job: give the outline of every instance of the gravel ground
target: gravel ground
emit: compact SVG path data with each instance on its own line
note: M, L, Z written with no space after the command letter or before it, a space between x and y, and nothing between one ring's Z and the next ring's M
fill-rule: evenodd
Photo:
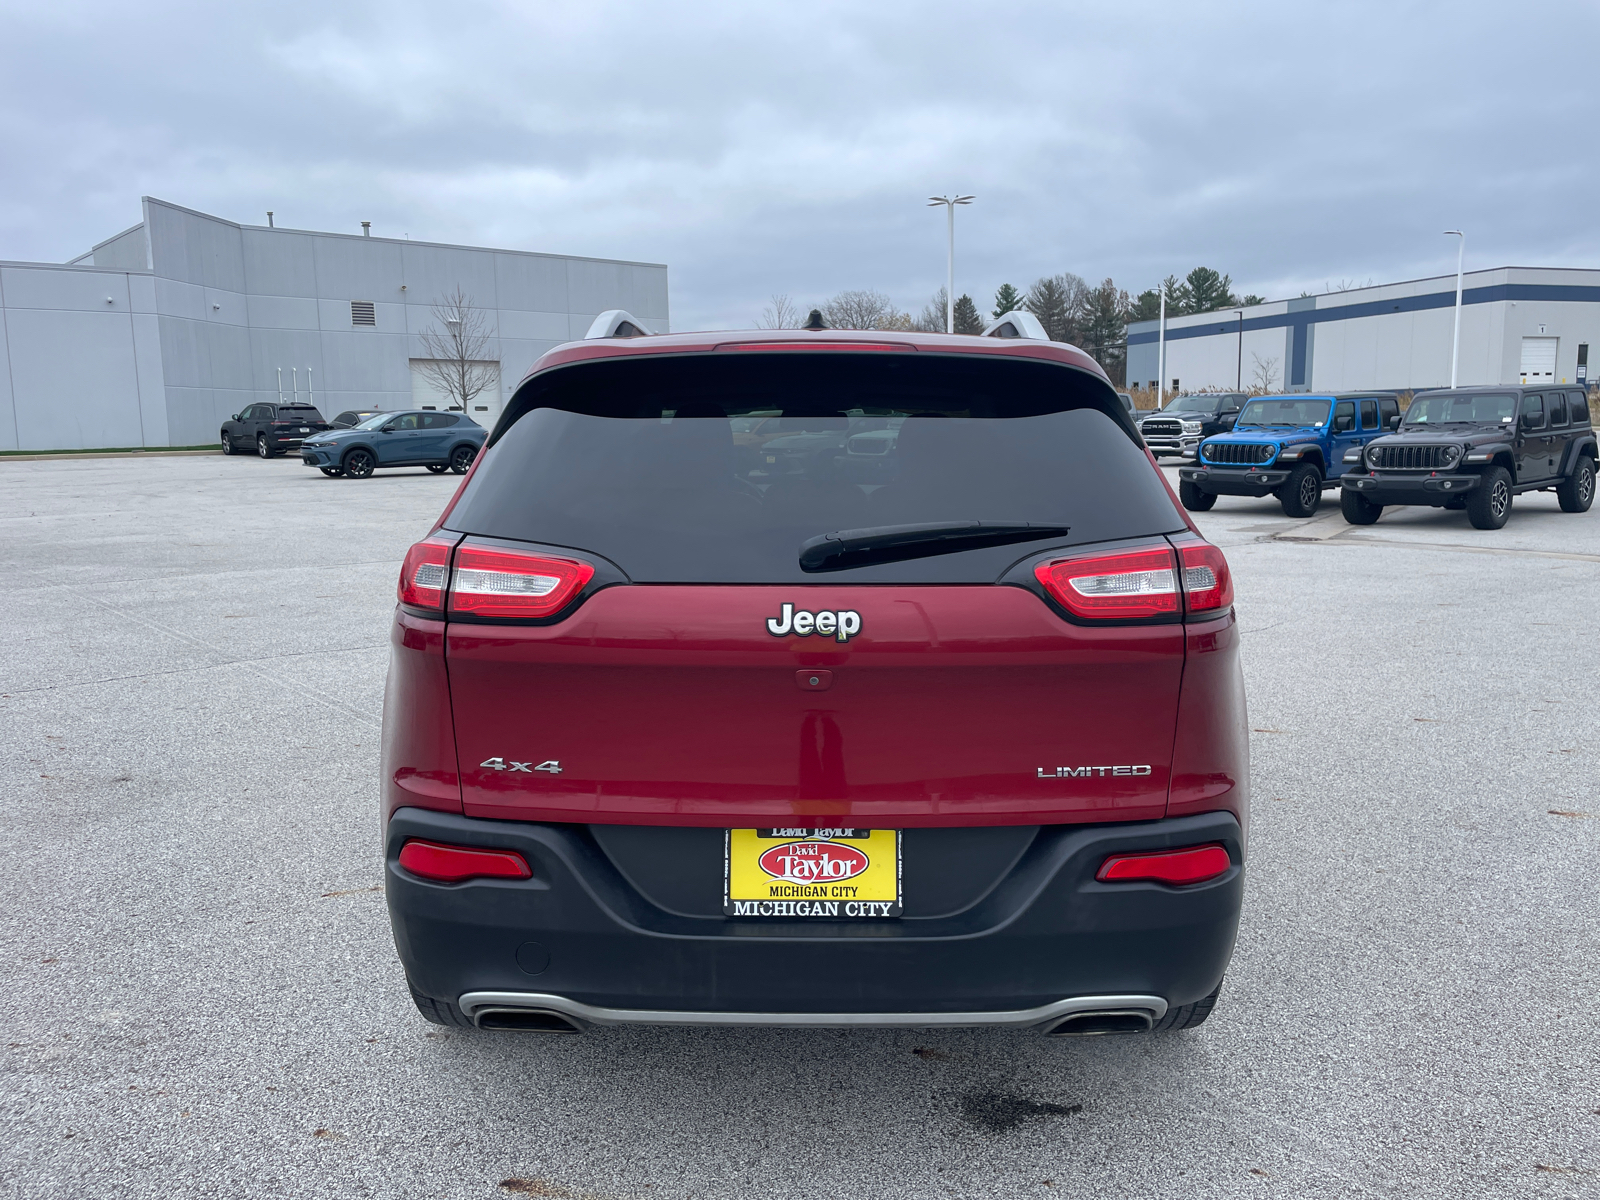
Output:
M1293 523L1272 502L1225 498L1199 522L1235 565L1252 713L1256 805L1244 926L1222 1003L1208 1025L1186 1034L1050 1041L1019 1032L607 1030L568 1040L441 1030L419 1020L406 995L381 899L374 782L388 615L399 557L440 510L457 480L404 471L357 482L324 479L295 462L211 458L0 463L0 543L7 635L0 644L0 970L5 973L0 1196L590 1197L1549 1197L1600 1195L1600 804L1593 692L1600 576L1600 513L1564 515L1549 495L1519 497L1506 530L1474 532L1459 513L1391 509L1375 527L1349 531L1333 509Z

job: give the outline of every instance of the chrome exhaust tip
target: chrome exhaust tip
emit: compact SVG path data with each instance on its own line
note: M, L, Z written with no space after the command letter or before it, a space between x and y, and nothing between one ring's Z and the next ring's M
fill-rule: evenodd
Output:
M1153 1013L1144 1009L1083 1011L1067 1015L1044 1030L1046 1036L1094 1036L1108 1034L1134 1034L1151 1032L1154 1024Z
M583 1026L561 1013L546 1009L506 1007L481 1007L472 1014L477 1027L484 1030L557 1034L579 1034L584 1031Z

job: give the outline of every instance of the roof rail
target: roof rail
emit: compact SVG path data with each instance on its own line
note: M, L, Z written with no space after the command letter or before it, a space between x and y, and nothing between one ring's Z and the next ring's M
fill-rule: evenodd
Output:
M1022 338L1036 340L1050 340L1039 319L1033 313L1018 309L1010 311L990 322L984 329L981 336L1004 338Z
M625 310L613 309L601 313L594 319L583 340L615 338L626 338L650 336L649 331L645 329L641 321Z

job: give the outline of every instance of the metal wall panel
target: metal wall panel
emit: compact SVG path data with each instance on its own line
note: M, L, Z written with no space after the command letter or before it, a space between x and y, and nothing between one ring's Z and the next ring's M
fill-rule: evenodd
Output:
M409 304L427 306L437 303L459 286L479 309L492 310L498 306L495 256L492 252L419 244L408 244L403 247L404 281L407 287L406 298Z
M253 296L279 296L312 297L318 293L314 243L316 235L283 231L246 228L240 231L247 289Z
M401 246L383 239L319 236L314 238L317 293L321 298L394 302L401 300L401 286L405 283ZM348 309L345 320L348 326Z
M147 272L150 268L149 242L144 225L140 223L95 247L91 253L90 259L94 267Z
M137 394L137 378L130 314L11 308L7 314L8 349L18 449L133 447L145 445Z
M515 310L565 315L568 311L566 259L554 256L506 253L495 254L495 266L498 302L502 311Z
M239 226L147 198L145 202L146 225L149 231L152 269L159 276L238 293L246 291L246 279Z
M249 325L256 330L290 329L316 331L320 329L318 302L310 297L272 295L268 296L252 295L246 298Z
M7 315L4 306L0 303L0 367L5 367L0 372L0 450L18 450L16 419L9 368L9 338L7 328Z

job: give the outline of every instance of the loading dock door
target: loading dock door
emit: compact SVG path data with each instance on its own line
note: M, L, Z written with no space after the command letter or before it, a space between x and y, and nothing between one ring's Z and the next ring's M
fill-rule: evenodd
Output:
M1555 337L1524 337L1522 341L1520 379L1522 384L1553 384L1559 338Z

